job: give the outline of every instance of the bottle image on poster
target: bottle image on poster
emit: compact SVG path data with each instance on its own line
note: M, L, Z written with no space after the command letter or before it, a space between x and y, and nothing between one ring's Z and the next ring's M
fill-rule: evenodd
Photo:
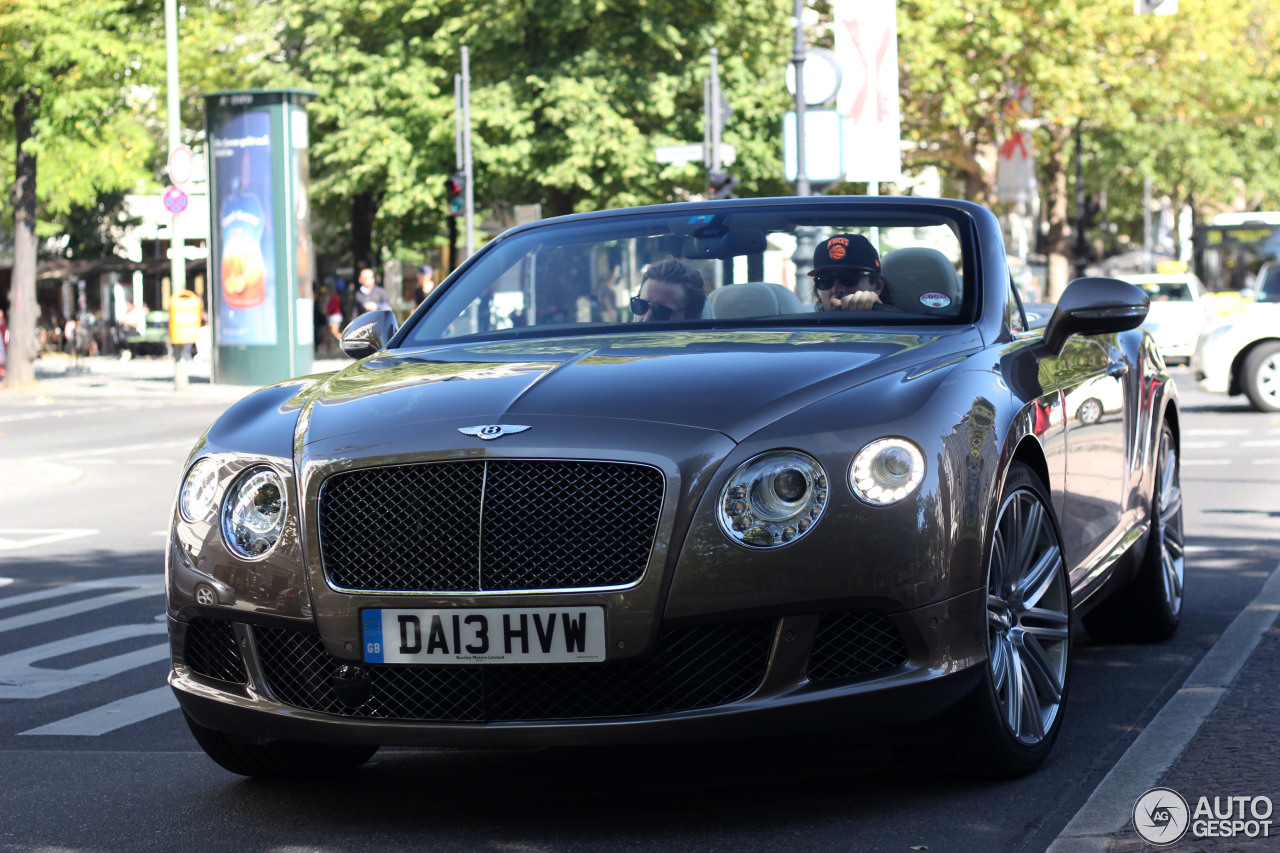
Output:
M268 111L249 111L229 116L222 124L214 139L217 181L220 239L216 268L219 272L219 345L273 345L277 342L274 251L272 223L270 117Z

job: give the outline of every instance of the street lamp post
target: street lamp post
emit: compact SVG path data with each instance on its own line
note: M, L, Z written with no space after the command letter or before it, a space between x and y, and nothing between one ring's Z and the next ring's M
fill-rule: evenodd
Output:
M165 0L165 10L168 132L170 154L181 144L180 121L180 105L178 81L177 0ZM172 216L170 233L171 277L171 297L185 290L185 245L180 229L180 217L176 213ZM187 345L179 346L175 344L173 348L174 374L174 387L177 392L187 389L187 374L183 354ZM170 298L170 310L174 310L174 300Z

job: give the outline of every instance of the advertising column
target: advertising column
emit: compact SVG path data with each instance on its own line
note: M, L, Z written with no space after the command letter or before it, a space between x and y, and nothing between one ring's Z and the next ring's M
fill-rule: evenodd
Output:
M206 97L206 134L209 144L212 250L210 275L214 349L214 383L266 385L311 372L313 353L313 264L309 224L306 103L314 93L291 90L254 90L216 93Z

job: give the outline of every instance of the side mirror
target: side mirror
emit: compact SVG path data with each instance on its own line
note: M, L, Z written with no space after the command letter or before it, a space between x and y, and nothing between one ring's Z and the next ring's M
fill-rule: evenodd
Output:
M353 359L364 358L381 350L399 328L394 312L387 310L375 310L356 317L347 327L342 334L340 345L344 354Z
M1148 313L1149 299L1146 293L1138 287L1118 279L1091 277L1074 280L1065 290L1046 326L1043 343L1055 356L1061 354L1067 340L1074 335L1108 334L1136 328L1142 323Z

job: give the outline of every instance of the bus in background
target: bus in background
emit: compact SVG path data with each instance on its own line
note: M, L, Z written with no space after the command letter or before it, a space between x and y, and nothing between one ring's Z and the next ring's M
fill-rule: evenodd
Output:
M1208 292L1242 294L1246 298L1253 298L1262 282L1258 276L1265 266L1280 262L1280 211L1259 211L1253 212L1222 214L1214 217L1209 224L1197 226L1193 235L1193 267Z

